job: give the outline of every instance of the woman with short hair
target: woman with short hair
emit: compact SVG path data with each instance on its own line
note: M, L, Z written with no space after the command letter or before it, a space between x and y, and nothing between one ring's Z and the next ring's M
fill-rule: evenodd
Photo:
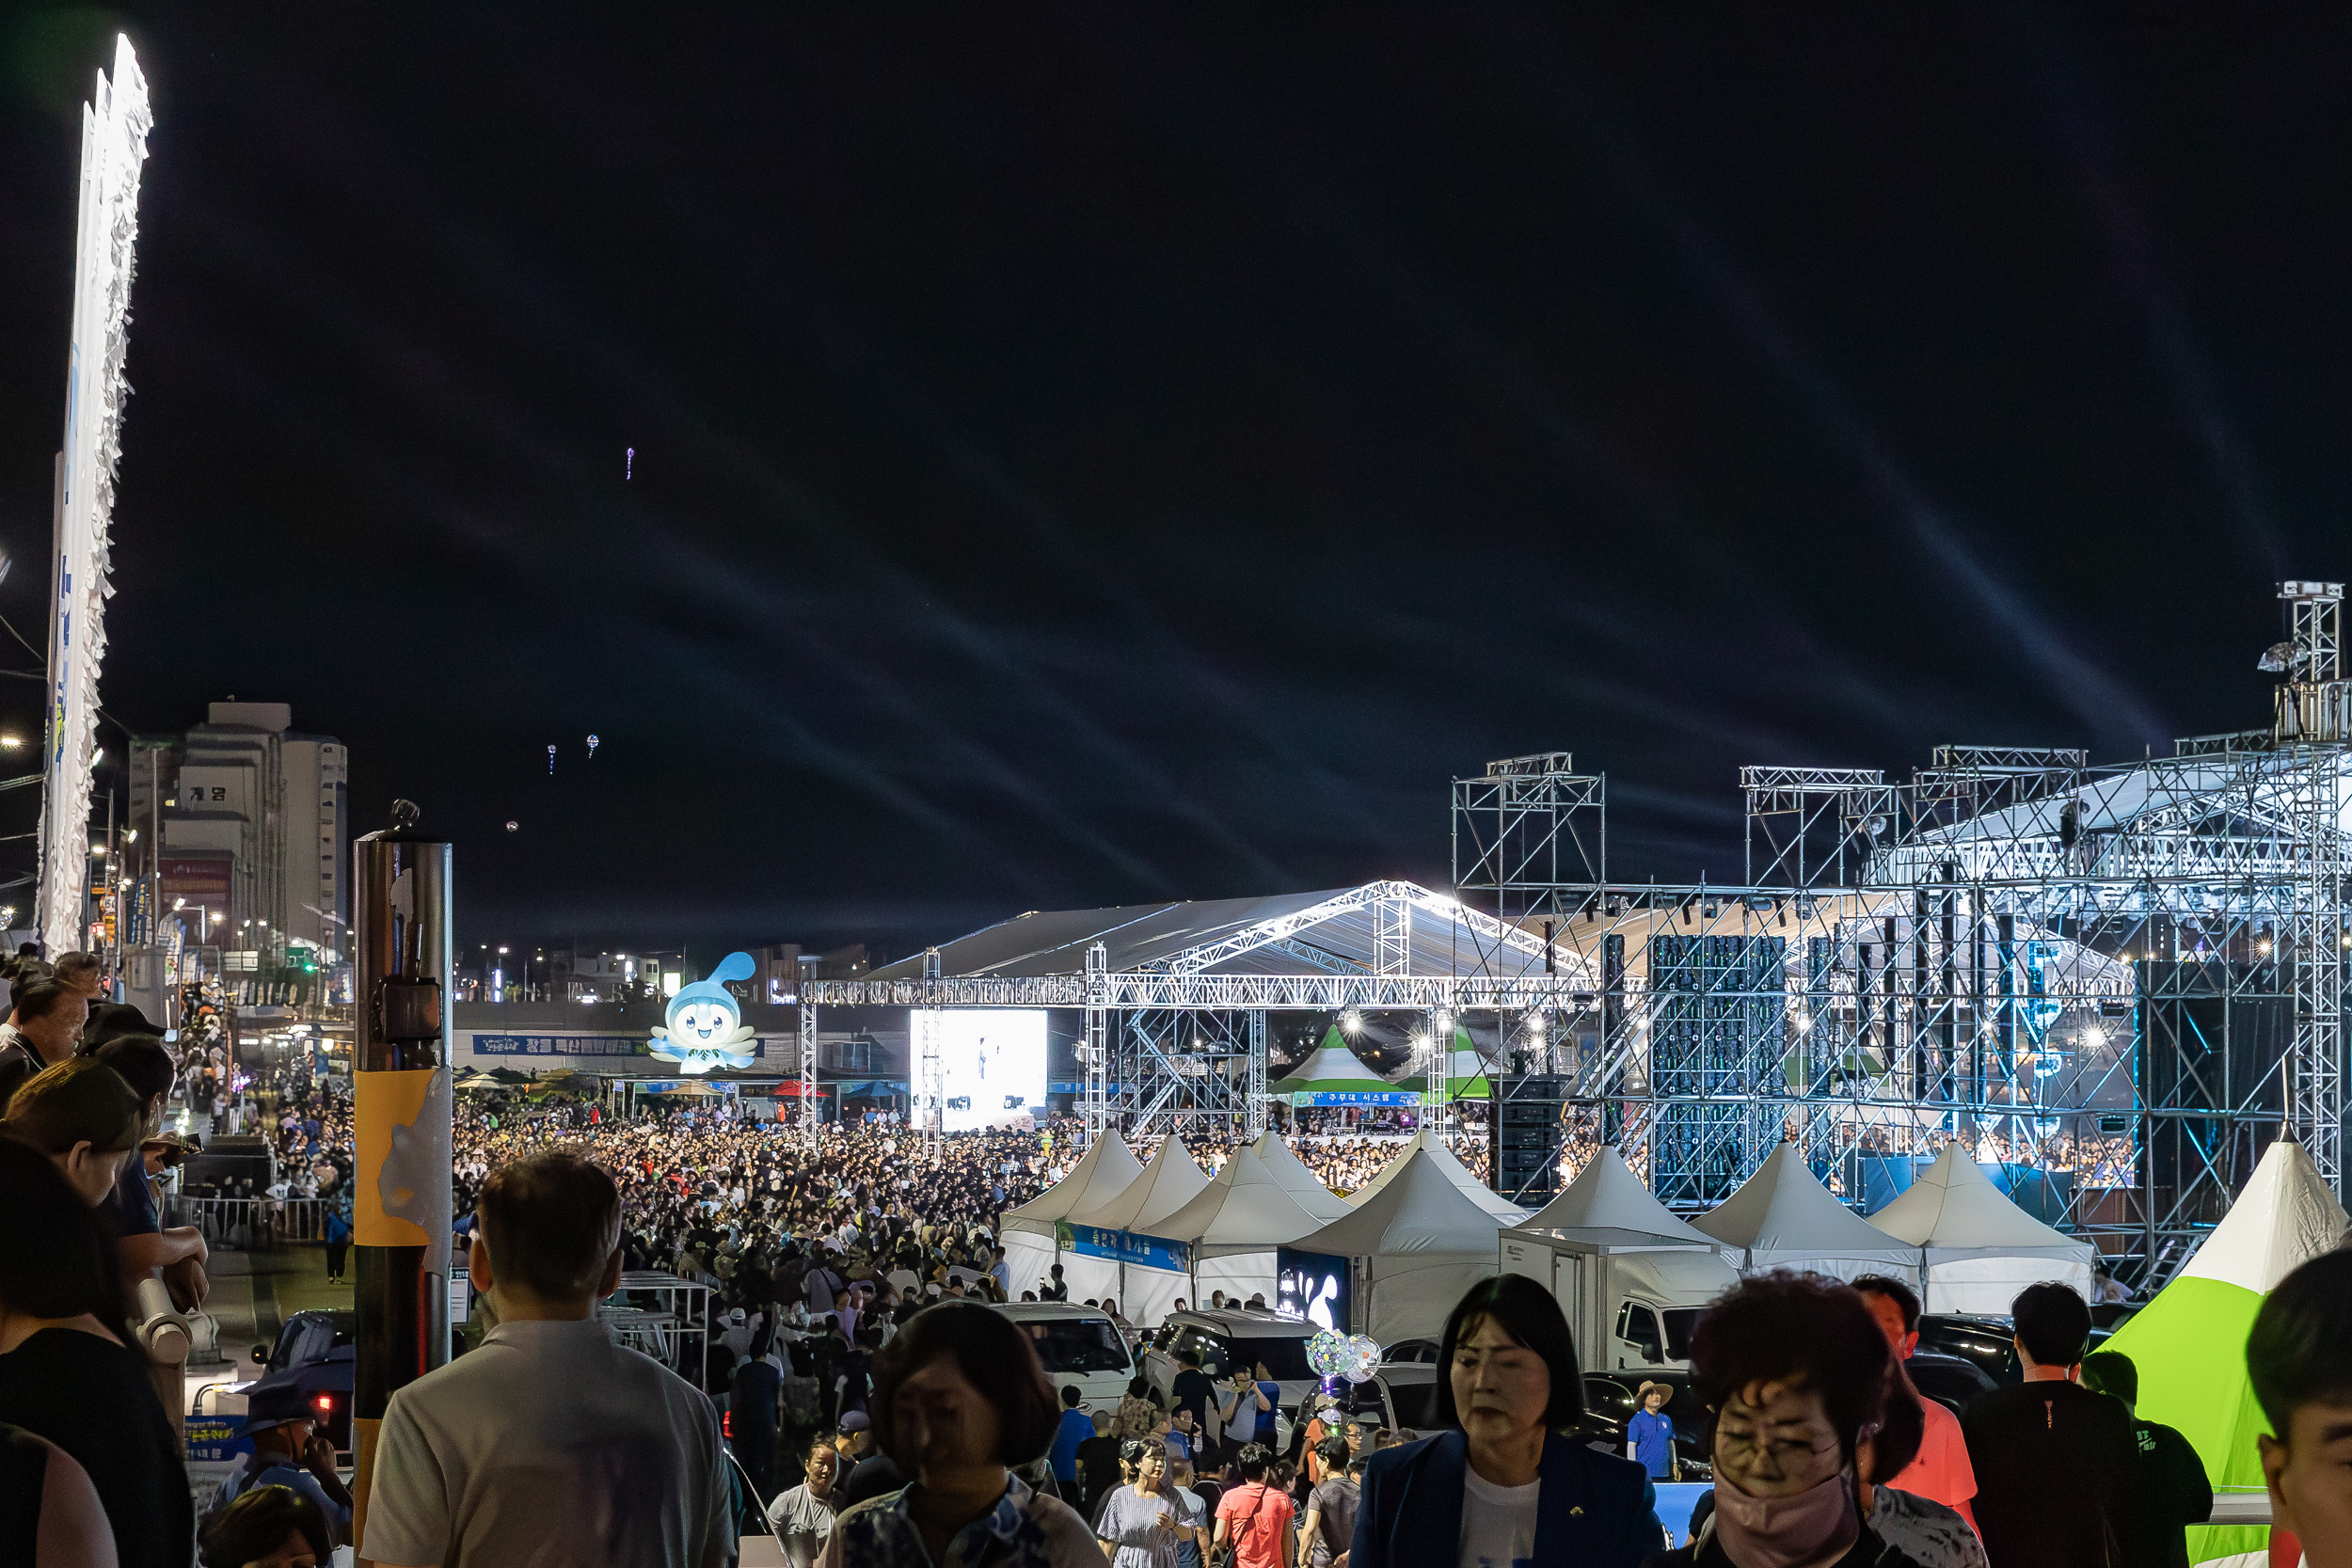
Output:
M1857 1498L1858 1459L1883 1421L1892 1353L1860 1294L1839 1280L1777 1271L1746 1280L1716 1301L1698 1321L1692 1342L1692 1389L1713 1418L1708 1446L1714 1472L1713 1508L1690 1544L1653 1559L1654 1568L1920 1568L1915 1560L1871 1530Z
M944 1302L920 1312L874 1358L870 1417L880 1447L912 1481L900 1489L873 1497L843 1513L826 1544L819 1568L901 1568L905 1563L986 1562L990 1568L1101 1568L1102 1555L1087 1524L1066 1503L1033 1489L1011 1471L1045 1455L1058 1423L1060 1403L1025 1334L995 1310L977 1303Z
M1506 1567L1518 1561L1580 1568L1636 1568L1663 1539L1642 1466L1566 1434L1583 1419L1577 1355L1568 1326L1552 1293L1530 1277L1504 1274L1473 1286L1448 1317L1440 1344L1436 1435L1373 1454L1365 1465L1347 1568Z

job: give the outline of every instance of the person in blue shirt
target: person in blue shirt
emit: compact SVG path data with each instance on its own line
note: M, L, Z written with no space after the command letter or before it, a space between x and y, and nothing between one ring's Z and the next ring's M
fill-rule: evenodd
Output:
M1645 1381L1636 1393L1642 1407L1627 1422L1626 1433L1628 1456L1643 1465L1649 1476L1656 1480L1671 1480L1677 1472L1673 1445L1674 1425L1663 1410L1674 1390L1667 1385Z
M1057 1481L1062 1485L1064 1497L1078 1497L1077 1451L1079 1445L1094 1436L1092 1418L1078 1408L1082 1396L1078 1386L1063 1386L1060 1395L1063 1407L1048 1458Z
M352 1516L352 1497L335 1470L333 1444L313 1433L312 1414L307 1398L298 1388L274 1388L251 1396L241 1434L250 1438L254 1448L218 1485L212 1509L220 1510L255 1486L284 1485L311 1501L340 1541L345 1537Z

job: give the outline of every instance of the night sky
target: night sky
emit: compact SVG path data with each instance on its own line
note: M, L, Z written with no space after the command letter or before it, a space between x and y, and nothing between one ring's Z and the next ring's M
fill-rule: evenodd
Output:
M2352 107L2339 27L2296 37L2271 16L2157 8L2099 31L2043 8L1685 8L1650 25L1570 26L1559 8L632 8L612 30L583 30L579 8L422 7L380 26L303 10L7 8L0 40L0 541L15 558L0 613L42 641L52 458L61 433L79 103L123 25L152 87L103 704L134 730L182 729L231 692L350 742L360 827L405 795L455 841L464 938L694 946L870 939L885 957L1027 909L1448 878L1447 780L1502 755L1563 748L1611 777L1613 873L1737 878L1740 763L1914 767L1939 742L2088 745L2101 760L2265 721L2277 577L2352 577ZM35 723L34 686L3 681L0 721ZM0 798L0 835L32 826L24 792Z

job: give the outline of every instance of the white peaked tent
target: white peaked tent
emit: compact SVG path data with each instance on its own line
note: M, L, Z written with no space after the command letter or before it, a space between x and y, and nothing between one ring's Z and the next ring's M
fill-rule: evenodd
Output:
M1697 1229L1738 1251L1740 1272L1754 1274L1777 1269L1804 1270L1843 1278L1880 1272L1915 1282L1919 1252L1851 1212L1821 1185L1790 1143L1781 1143L1753 1176L1721 1206L1692 1222Z
M1406 1337L1437 1338L1454 1306L1473 1284L1497 1273L1497 1234L1504 1222L1482 1209L1450 1179L1426 1149L1413 1149L1396 1165L1382 1189L1336 1221L1291 1243L1299 1249L1351 1260L1355 1293L1353 1328L1387 1344ZM1345 1331L1352 1325L1317 1320Z
M1605 1146L1557 1197L1518 1224L1529 1230L1554 1229L1572 1232L1623 1232L1630 1239L1662 1238L1669 1241L1701 1243L1721 1253L1728 1250L1717 1239L1695 1228L1661 1203L1626 1163L1616 1146Z
M1070 1223L1102 1231L1153 1236L1160 1225L1208 1186L1211 1179L1193 1160L1179 1135L1165 1136L1139 1177L1113 1197L1071 1214ZM1124 1246L1108 1283L1096 1280L1098 1259L1088 1259L1088 1278L1100 1288L1083 1291L1073 1289L1073 1299L1112 1295L1130 1323L1154 1324L1170 1310L1177 1296L1189 1296L1185 1275L1144 1266L1123 1256L1129 1249ZM1073 1272L1065 1260L1066 1279Z
M1104 1229L1156 1234L1154 1227L1209 1185L1211 1179L1191 1157L1180 1137L1171 1133L1164 1137L1138 1178L1111 1198L1070 1214L1071 1222Z
M1102 1293L1107 1287L1098 1282L1094 1291L1082 1290L1073 1272L1077 1266L1075 1259L1057 1259L1057 1225L1082 1208L1089 1208L1116 1196L1141 1175L1143 1167L1117 1132L1105 1132L1064 1178L1035 1198L1005 1212L999 1242L1006 1248L1013 1298L1022 1291L1033 1289L1056 1261L1062 1260L1073 1300Z
M1249 1147L1279 1183L1298 1201L1300 1207L1323 1221L1336 1220L1348 1212L1348 1201L1333 1192L1304 1164L1278 1134L1269 1129Z
M1999 1191L1955 1138L1906 1191L1868 1218L1876 1227L1918 1248L1926 1311L2005 1315L2019 1291L2042 1279L2065 1283L2089 1299L2094 1249L2089 1242L2067 1236L2027 1215Z
M1325 1219L1303 1205L1249 1146L1234 1149L1218 1174L1202 1191L1151 1233L1186 1244L1190 1250L1190 1291L1176 1290L1197 1305L1212 1291L1221 1289L1229 1295L1262 1294L1269 1304L1276 1299L1276 1250L1319 1228ZM1129 1268L1129 1278L1139 1301L1143 1300L1138 1269Z
M1484 1184L1454 1155L1438 1135L1424 1127L1405 1143L1371 1180L1346 1196L1350 1206L1360 1207L1401 1173L1415 1151L1425 1153L1441 1174L1487 1213L1505 1224L1521 1224L1526 1212L1508 1202Z
M1327 1032L1324 1042L1289 1072L1269 1085L1269 1092L1279 1096L1300 1092L1331 1091L1349 1093L1387 1092L1392 1087L1340 1040L1336 1028Z

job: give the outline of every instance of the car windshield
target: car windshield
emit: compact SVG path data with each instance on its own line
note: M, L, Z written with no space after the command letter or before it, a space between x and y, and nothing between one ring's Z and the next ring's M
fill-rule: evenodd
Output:
M1308 1364L1306 1357L1306 1337L1253 1337L1224 1339L1219 1359L1225 1375L1253 1369L1263 1361L1270 1378L1276 1381L1317 1381L1319 1376Z
M1706 1308L1700 1307L1666 1308L1662 1311L1668 1358L1682 1361L1690 1359L1690 1342L1698 1320Z
M1130 1359L1123 1340L1107 1318L1031 1321L1021 1325L1027 1334L1047 1373L1129 1372Z

